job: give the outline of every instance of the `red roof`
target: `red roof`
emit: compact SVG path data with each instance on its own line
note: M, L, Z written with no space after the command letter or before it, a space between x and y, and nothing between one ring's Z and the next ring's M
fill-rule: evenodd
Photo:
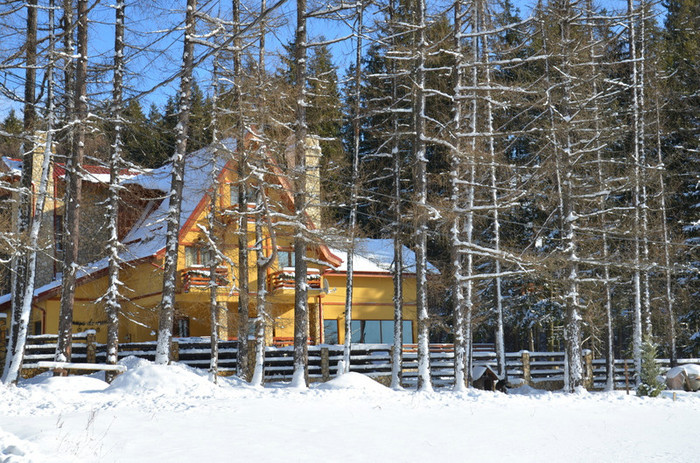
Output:
M82 169L88 173L98 175L110 175L110 169L109 167L93 165L81 165ZM54 167L54 178L61 178L65 176L66 171L65 167L65 163L56 163ZM119 171L117 175L124 176L136 176L143 172L141 172L124 168Z

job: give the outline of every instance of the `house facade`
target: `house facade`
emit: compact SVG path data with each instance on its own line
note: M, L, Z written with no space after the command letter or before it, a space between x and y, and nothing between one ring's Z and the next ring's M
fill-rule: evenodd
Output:
M249 317L255 320L258 289L266 285L267 338L269 344L290 343L294 332L294 266L293 229L288 218L294 206L289 181L283 173L286 169L271 161L264 176L249 182L257 191L263 188L271 206L265 227L256 234L255 202L246 205L250 211L246 230L239 230L238 183L235 147L230 147L220 156L210 147L187 155L180 225L174 335L180 337L210 336L210 283L216 281L216 301L219 323L219 336L223 339L238 338L239 284L242 271L246 271L249 279ZM165 250L166 217L170 206L167 193L170 189L171 168L170 164L144 173L125 172L121 180L123 209L120 213L121 260L122 306L119 333L120 342L155 341L158 328L158 309L161 299ZM392 241L366 239L355 242L352 342L392 343L393 320ZM308 248L308 268L309 340L314 343L344 343L347 253L328 245L320 233L310 233L315 236ZM107 259L103 258L106 239L100 241L100 230L82 229L98 244L91 259L85 258L78 275L73 320L73 332L96 330L98 342L106 342L107 320L102 299L108 288ZM43 281L36 288L30 327L31 334L57 333L60 301L61 277L57 271L49 281ZM416 337L415 282L414 254L404 247L403 314L404 342L412 343ZM311 181L309 193L316 200L306 215L308 229L319 231L319 181ZM266 256L271 256L273 243L276 247L276 257L265 273L265 281L257 281L257 248L261 248ZM86 226L99 228L104 219L103 208L86 208L83 214ZM214 280L210 276L209 258L210 254L209 237L215 237L221 259ZM249 267L242 270L238 264L239 238L243 232L248 242ZM106 193L108 177L91 182L93 200ZM317 166L320 153L317 143L309 142L307 165ZM0 311L10 315L10 295L0 296ZM53 216L60 216L60 200L55 198ZM210 211L218 224L210 231ZM55 226L43 233L56 233ZM55 254L60 252L60 247L53 244ZM51 191L62 191L59 184Z

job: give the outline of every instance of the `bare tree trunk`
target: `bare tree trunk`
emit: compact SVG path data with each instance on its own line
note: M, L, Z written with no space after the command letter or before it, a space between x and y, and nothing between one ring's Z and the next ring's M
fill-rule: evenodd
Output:
M22 328L22 308L24 304L22 298L25 293L25 288L28 283L27 267L29 254L36 251L26 247L25 236L31 224L33 203L32 192L33 169L35 152L38 148L34 136L36 116L35 104L37 48L37 0L29 0L26 5L27 10L25 52L24 114L23 129L24 140L22 146L22 170L20 178L19 201L15 231L20 240L20 249L13 258L13 267L11 279L12 309L9 342L7 349L8 358L18 355L22 356L24 352L19 352L18 336Z
M172 167L171 188L169 194L170 207L167 220L167 231L162 295L160 311L157 349L155 361L158 364L168 364L171 359L171 345L175 305L175 291L179 237L183 182L188 136L192 90L192 83L195 23L195 18L197 7L197 0L187 0L183 54L182 75L180 85L180 98L177 131L176 150L172 159Z
M653 335L650 278L649 222L648 187L648 181L646 151L646 119L645 115L646 107L645 99L646 79L645 71L646 53L646 12L647 6L645 0L640 0L640 28L639 39L640 39L638 84L639 134L640 152L639 164L641 183L641 214L643 254L642 268L643 282L643 300L644 334L651 339Z
M217 222L216 215L218 213L217 200L220 186L218 181L219 171L218 167L219 157L218 117L219 111L219 94L220 90L219 81L219 56L218 52L214 55L212 77L214 89L212 99L212 118L211 122L212 132L212 145L214 149L210 179L211 185L209 192L209 211L207 217L207 227L209 250L209 302L210 324L210 356L209 377L214 384L218 384L219 366L219 328L220 324L219 317L218 289L217 270L221 259L218 255L219 251L217 244L216 233Z
M425 135L426 81L426 64L427 54L426 31L426 6L424 0L418 0L416 15L417 41L414 75L415 79L414 88L413 114L414 120L414 141L413 145L414 163L414 184L416 197L415 216L416 284L416 306L418 322L418 391L432 391L430 367L429 336L429 327L430 323L427 304L427 234L428 228L427 205L427 164Z
M672 290L672 266L670 244L670 235L668 225L668 215L667 213L665 175L666 171L663 156L663 150L661 134L660 104L658 90L655 96L656 138L657 154L657 167L660 202L659 207L661 214L662 238L663 242L665 285L665 294L664 292L669 328L669 355L671 368L677 365L676 329L675 325L674 300Z
M633 0L628 0L628 33L629 39L632 81L633 142L634 184L634 280L634 312L633 335L633 357L635 368L635 385L641 384L642 342L643 331L642 326L642 316L641 247L641 210L643 206L641 198L641 147L640 128L641 124L640 115L639 86L636 42L637 40Z
M392 225L393 257L393 319L394 323L393 336L392 366L391 389L402 389L403 330L403 247L401 230L402 218L402 209L401 205L402 195L401 181L402 175L402 158L399 146L399 121L397 113L392 110L391 115L392 132L391 153L393 165L393 195L394 221ZM391 104L397 104L399 100L398 87L398 67L395 60L391 60ZM390 22L394 28L396 22L396 0L390 0ZM392 34L391 43L392 49L396 48L396 34Z
M37 192L36 213L32 221L27 247L28 252L26 264L26 282L22 289L21 306L13 309L13 318L11 328L11 343L8 347L3 372L2 383L7 384L16 383L19 377L23 361L35 283L35 273L38 249L38 244L48 183L48 176L52 153L51 153L54 117L54 90L53 71L55 55L54 50L54 19L53 0L51 0L49 12L49 30L48 67L46 72L47 94L47 127L40 183ZM36 17L32 20L28 20L28 35L36 34ZM32 9L36 10L36 3L32 2ZM36 103L32 93L32 104ZM40 148L36 146L33 151ZM32 26L34 30L32 34Z
M612 292L610 274L610 257L609 240L607 228L608 224L608 215L606 211L606 203L607 195L600 193L598 197L597 206L600 213L601 248L603 265L603 282L605 317L605 344L606 366L606 383L605 390L609 391L614 390L614 365L615 361L612 304ZM594 32L594 18L595 14L592 0L587 0L587 18L590 23L588 27L588 37L590 44L589 59L592 70L592 92L594 96L592 112L594 123L594 130L597 171L597 181L599 188L606 189L606 180L602 152L604 147L600 139L602 135L601 120L601 112L598 101L599 85L599 78L598 54L600 48L597 43Z
M241 6L239 0L233 0L233 7L233 64L234 68L233 85L236 116L236 147L238 151L238 166L237 170L238 178L238 285L239 292L238 303L238 357L237 368L239 377L247 381L251 376L248 351L249 314L249 269L247 192L248 188L248 156L245 141L246 130L244 118L242 84L243 76L241 54L242 40L240 36L240 10Z
M343 356L344 373L348 373L350 369L352 326L352 310L354 271L354 264L355 242L357 222L357 208L359 181L358 177L360 148L360 105L362 74L362 48L363 22L364 4L360 0L357 4L356 19L357 23L356 38L356 53L354 82L353 127L353 154L352 161L350 211L350 243L347 255L347 269L345 311L345 334Z
M257 283L256 306L255 345L255 362L251 382L253 386L262 386L264 379L264 365L266 341L266 329L271 319L267 305L267 270L277 257L277 245L276 238L267 204L265 188L265 170L266 148L263 144L259 149L258 164L253 167L253 176L257 181L255 228L256 261ZM257 67L257 98L260 112L258 117L261 129L265 127L266 94L265 83L266 24L263 18L260 23L259 52ZM271 251L269 256L265 257L265 239L262 229L266 223L270 240ZM261 17L266 8L266 0L261 0Z
M271 221L269 208L265 191L264 174L262 169L258 176L258 191L256 225L257 280L258 284L256 304L257 319L256 324L256 339L255 366L251 382L252 385L261 386L264 380L265 331L271 317L267 308L267 270L277 257L277 247L276 234ZM271 248L270 256L265 256L264 245L263 225L267 225Z
M120 264L119 251L121 246L118 235L119 201L119 171L122 165L122 156L123 91L124 61L125 0L117 0L115 8L115 40L114 57L113 110L115 121L115 136L110 165L109 204L108 208L109 216L109 280L106 298L106 310L108 321L107 346L107 354L106 363L113 365L118 362L119 322L119 313L121 309L119 283ZM116 375L109 371L105 373L107 382L111 382Z
M563 238L563 248L567 261L566 277L568 289L564 299L566 303L565 326L564 332L566 361L565 366L565 390L573 392L583 385L582 353L581 348L581 317L579 311L578 268L576 227L577 213L573 189L575 155L573 145L573 128L571 122L573 118L571 105L572 93L572 83L571 79L572 65L569 54L572 50L571 27L574 14L569 4L560 26L560 53L563 58L564 90L560 112L563 119L565 143L562 150L557 150L561 157L561 166L563 167L564 181L559 187L562 206L561 214Z
M490 58L491 48L488 35L482 35L481 60L484 64L486 116L486 133L490 167L491 195L493 222L493 230L494 250L497 254L501 254L499 208L501 207L499 199L497 163L495 148L493 105ZM498 375L503 379L507 379L504 337L504 317L502 288L501 265L499 258L495 259L495 291L497 322L495 337L498 369ZM481 0L479 4L480 32L491 26L487 20L487 8Z
M307 247L307 241L305 235L305 212L307 199L306 190L306 139L307 135L306 104L307 44L306 14L307 4L306 0L297 0L297 23L295 43L296 89L295 161L294 170L294 189L295 227L294 245L295 259L295 297L294 320L294 370L292 384L296 387L305 387L307 383L308 353L308 306L307 263L306 259Z
M462 230L463 214L461 205L463 201L462 192L462 176L463 156L460 132L462 128L463 106L462 82L464 61L463 38L463 21L462 0L456 0L453 6L454 10L454 45L455 62L452 72L454 81L453 112L453 138L450 159L450 178L452 217L452 221L450 229L452 274L453 281L452 286L453 312L454 356L454 391L462 391L467 385L467 345L465 337L465 314L467 310L462 279L464 259L462 241Z
M75 93L74 97L75 117L75 135L73 139L73 151L66 164L66 181L63 250L64 248L61 298L58 328L58 337L55 357L56 361L71 361L71 351L73 315L80 234L79 226L80 220L80 205L82 197L82 183L81 172L85 149L85 138L87 118L87 82L88 40L88 0L78 0L77 4L78 24L77 62L75 80ZM65 374L57 369L56 374Z
M65 108L65 116L67 121L71 121L74 116L75 107L74 104L74 96L75 86L74 82L75 76L75 65L73 59L74 51L74 30L75 24L73 21L73 0L63 0L63 16L62 20L63 44L63 58L65 61L63 69L64 74ZM69 126L68 135L72 140L73 129Z

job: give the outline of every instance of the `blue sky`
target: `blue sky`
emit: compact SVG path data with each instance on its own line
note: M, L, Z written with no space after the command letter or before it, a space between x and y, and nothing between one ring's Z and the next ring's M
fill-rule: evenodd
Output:
M129 2L127 8L127 43L133 45L133 58L129 65L130 75L128 82L132 88L131 95L150 89L178 72L181 58L182 29L178 29L173 32L165 32L181 25L184 15L181 9L185 2L180 0L176 6L159 0ZM99 2L90 14L90 64L102 63L107 64L112 61L114 9ZM267 37L268 50L279 50L282 44L292 41L296 19L295 1L289 0L271 17L275 27L271 27ZM312 39L322 36L329 40L349 35L350 27L340 22L314 18L309 21L309 32ZM342 79L348 64L354 61L353 41L348 40L330 46ZM177 78L170 83L158 88L141 98L142 106L147 113L151 102L162 107L168 96L175 94L179 83ZM93 84L90 89L100 92L92 95L94 101L108 98L111 90L111 76L107 72L102 78L101 85ZM229 2L208 1L200 0L200 7L213 15L226 15ZM211 63L206 62L195 72L204 92L208 91ZM3 82L15 90L18 95L22 95L21 80L4 71ZM4 117L13 106L19 113L21 104L11 102L5 97L0 96L0 117ZM514 4L520 9L521 17L528 14L534 1L515 0ZM429 9L435 11L446 10L447 0L429 1ZM597 2L607 8L623 8L627 3L623 0ZM274 55L268 58L268 67L275 68L280 61ZM13 44L5 39L0 48L12 49ZM38 23L46 23L46 13L42 12ZM14 36L15 46L22 42L21 36ZM367 24L376 19L370 13L366 19ZM136 51L146 45L151 51ZM197 53L202 54L205 48L199 45ZM21 17L16 19L19 25L24 21ZM258 8L256 1L251 8Z

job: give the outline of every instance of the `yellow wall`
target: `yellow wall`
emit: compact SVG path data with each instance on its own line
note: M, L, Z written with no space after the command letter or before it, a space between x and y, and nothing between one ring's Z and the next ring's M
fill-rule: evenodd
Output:
M394 307L393 300L393 282L390 274L372 275L355 274L353 280L353 297L352 316L353 320L393 320ZM323 299L323 320L338 320L338 335L340 344L344 342L345 305L346 297L346 278L345 274L326 275L330 292ZM415 276L404 277L403 286L403 320L413 321L413 339L417 339L417 331L415 297L416 293Z
M162 282L162 258L155 258L132 267L125 266L119 277L124 284L123 293L129 300L122 303L122 315L120 319L120 342L155 341L158 324L157 308L161 300ZM207 226L208 207L204 207L181 239L178 260L178 292L176 298L176 318L181 316L189 319L189 336L208 336L210 332L209 289L205 286L193 288L188 293L182 292L182 272L185 267L185 247L196 243L207 244L199 225ZM318 268L327 280L328 294L318 290L309 290L309 317L310 337L316 342L320 341L322 325L321 310L323 320L337 320L339 324L339 341L343 343L343 333L345 294L345 274L331 273L331 267L310 263L309 268ZM390 274L372 275L356 274L354 282L353 320L393 320L393 284ZM96 329L98 342L106 342L107 326L103 303L94 303L106 292L108 276L99 278L77 286L74 316L74 332ZM230 286L219 288L216 300L228 311L227 324L222 337L235 338L237 333L238 296L236 282L231 277L238 265L238 249L237 220L229 215L226 226L219 231L220 247L233 264L221 263L228 268ZM275 337L293 338L294 290L289 288L268 293L269 311L274 320L273 332ZM42 320L44 333L57 333L60 294L36 304L32 321ZM413 321L413 337L416 338L415 291L415 277L404 277L404 319ZM249 316L254 319L257 286L256 271L256 253L252 250L249 255L250 303ZM236 188L235 183L231 183L234 169L227 169L228 177L222 182L219 207L224 210L230 206L230 188ZM292 229L279 227L277 241L278 247L292 248ZM249 249L255 245L254 223L249 221L247 233ZM309 256L319 259L317 250L310 247ZM275 263L268 272L278 271ZM266 242L268 255L270 245Z

